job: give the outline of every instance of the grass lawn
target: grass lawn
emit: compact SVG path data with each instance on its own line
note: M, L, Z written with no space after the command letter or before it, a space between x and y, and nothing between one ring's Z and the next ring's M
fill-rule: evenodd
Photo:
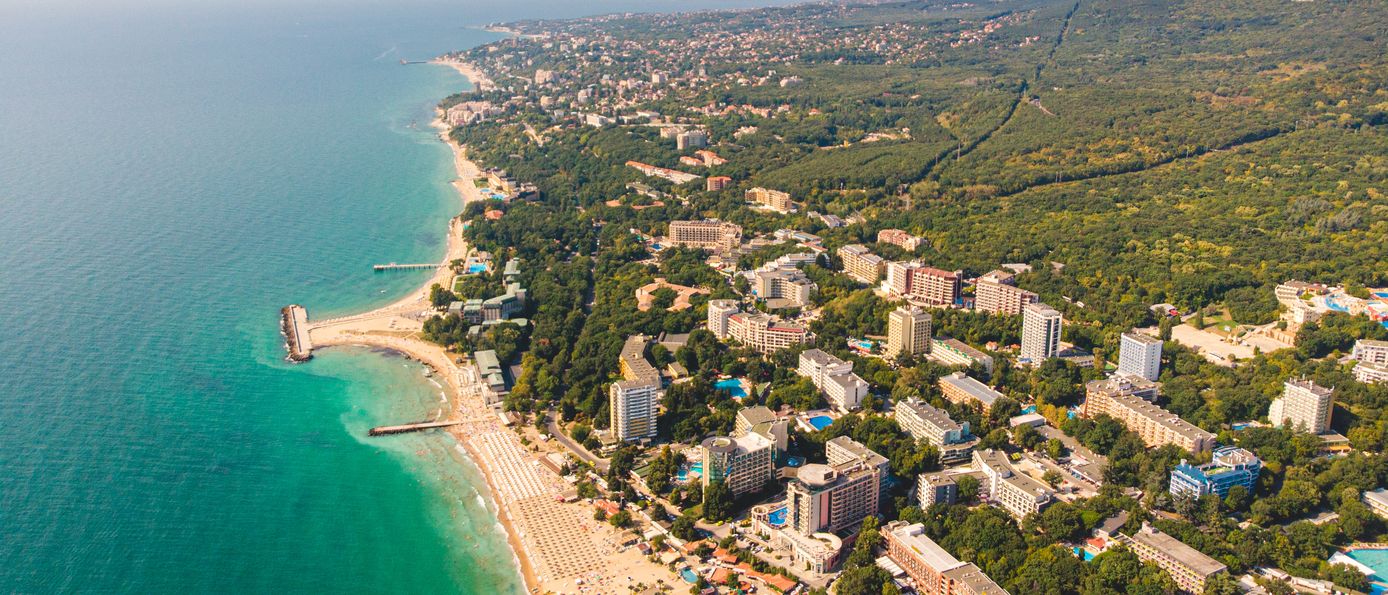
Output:
M474 183L475 187L484 188L488 187L488 181L484 178L475 178Z
M1233 320L1226 309L1222 309L1214 314L1206 314L1204 317L1204 327L1202 330L1222 335L1227 335L1232 331L1237 328L1238 323ZM1229 327L1227 331L1225 327Z

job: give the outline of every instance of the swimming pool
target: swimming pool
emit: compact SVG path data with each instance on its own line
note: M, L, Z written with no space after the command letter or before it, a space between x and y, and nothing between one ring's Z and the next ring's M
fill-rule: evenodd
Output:
M803 465L806 461L804 457L792 456L787 458L787 466L793 468L797 468Z
M467 266L467 274L477 274L485 272L487 269L487 265L479 263L475 263Z
M729 393L732 397L740 399L746 397L747 393L742 380L733 378L716 381L714 385L716 389Z
M698 582L698 576L688 568L680 569L680 574L683 579L687 582L692 584Z
M1037 409L1036 405L1032 404L1034 405L1029 405L1021 410L1021 414L1031 414L1036 413Z
M676 479L680 482L684 482L688 481L690 472L697 473L701 476L703 471L702 462L695 462L686 466L682 466L677 472Z
M1373 572L1368 579L1373 583L1371 591L1375 595L1383 593L1388 589L1388 549L1355 549L1336 556L1345 556L1359 565ZM1335 561L1335 555L1330 561Z
M1372 295L1377 298L1384 300L1388 300L1388 292L1374 292Z
M785 525L787 518L788 512L787 508L783 507L768 513L768 524L774 527L781 527Z
M1094 554L1083 548L1078 546L1073 548L1074 552L1077 557L1081 557L1085 562L1089 562L1095 557Z
M817 430L821 431L828 427L832 424L833 420L832 418L826 415L818 415L808 418L806 421Z

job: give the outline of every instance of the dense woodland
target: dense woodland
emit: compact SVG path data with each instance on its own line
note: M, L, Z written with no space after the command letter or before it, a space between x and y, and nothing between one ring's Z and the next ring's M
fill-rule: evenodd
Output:
M796 349L764 359L698 330L707 299L738 297L738 288L690 249L652 253L631 230L659 236L669 220L712 216L740 223L748 237L786 227L822 235L828 248L862 242L888 258L919 257L933 266L980 275L1007 261L1032 265L1017 281L1066 314L1065 340L1096 353L1098 370L1052 361L1033 370L1015 368L1001 352L993 373L970 372L1009 395L989 416L942 401L934 380L951 370L920 360L894 368L850 351L841 338L883 334L890 304L835 272L832 258L808 269L820 288L819 347L851 361L873 390L865 418L846 417L822 432L795 436L795 451L817 461L828 438L847 434L890 457L894 473L907 478L938 467L935 449L909 440L881 410L886 402L910 398L930 401L970 425L986 446L1063 454L1063 446L1026 431L1008 433L1006 418L1031 402L1057 427L1111 460L1101 496L1073 504L1057 504L1020 525L992 507L940 506L920 511L899 492L885 518L920 522L950 552L977 565L1013 593L1172 593L1170 578L1121 549L1084 564L1055 543L1079 538L1114 511L1127 510L1241 572L1262 564L1364 590L1361 574L1323 562L1337 545L1384 538L1388 528L1356 499L1358 491L1388 484L1388 386L1359 385L1339 359L1358 338L1388 338L1383 326L1337 314L1301 329L1297 349L1261 354L1231 370L1168 341L1162 372L1164 408L1261 456L1267 466L1253 493L1175 502L1166 491L1170 467L1190 455L1171 447L1151 450L1113 419L1071 420L1065 415L1116 352L1119 332L1158 323L1147 306L1166 301L1186 311L1222 303L1239 323L1270 323L1278 314L1271 287L1289 278L1370 287L1388 285L1388 58L1383 51L1388 15L1379 1L1287 2L1278 0L1152 1L987 2L989 9L1014 8L1019 20L992 43L934 50L908 59L865 52L809 55L776 68L806 83L702 90L653 108L706 126L726 164L699 172L733 177L733 188L716 193L645 178L622 164L629 159L675 168L681 153L653 127L588 127L525 115L548 139L539 147L515 121L491 121L453 130L475 159L540 187L541 200L500 205L502 219L483 219L481 204L469 207L467 239L501 258L523 258L522 282L532 297L528 328L503 325L478 340L466 338L456 319L430 322L430 336L458 348L494 346L523 366L505 406L521 412L554 411L584 443L608 423L606 384L616 377L617 353L630 334L694 333L676 353L657 346L649 355L659 365L679 361L695 378L666 391L660 439L685 445L730 429L737 407L757 402L806 410L824 405L822 396L793 372ZM925 35L951 32L962 18L928 1L865 7L800 7L741 12L732 18L690 17L690 30L749 28L800 14L820 30L852 32L893 22L917 23ZM1303 375L1337 391L1333 425L1359 452L1343 458L1321 458L1315 438L1274 429L1231 430L1231 424L1262 418L1287 377ZM978 347L1018 343L1020 320L961 311L935 311L935 331ZM652 488L707 519L726 515L725 496L674 485L670 450L639 454L653 464ZM634 290L657 277L712 290L683 312L637 311ZM679 34L634 16L548 26L640 39ZM881 571L855 550L838 593L888 593ZM746 207L741 192L757 184L788 190L804 208L782 216ZM681 107L711 103L788 107L773 117L692 115ZM769 388L739 405L711 384L718 373L744 377ZM902 228L929 240L915 255L872 241L885 228ZM657 208L625 186L638 181L680 198ZM831 230L806 211L862 216L865 222ZM712 71L753 72L758 66L723 60L709 64ZM742 257L752 267L792 248L774 247ZM1339 520L1313 526L1306 519L1328 510ZM536 67L565 67L552 51ZM893 132L896 140L865 141L872 132ZM1216 581L1211 592L1236 593L1229 581ZM758 132L732 140L732 132L747 125ZM1141 502L1123 494L1126 486L1144 491Z

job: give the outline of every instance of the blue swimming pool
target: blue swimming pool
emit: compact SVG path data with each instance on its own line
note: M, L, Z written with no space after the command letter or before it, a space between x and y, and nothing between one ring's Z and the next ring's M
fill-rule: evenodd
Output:
M807 419L808 423L817 430L821 431L828 427L832 424L833 420L832 418L826 415L817 415Z
M698 582L698 576L688 568L680 569L680 574L683 579L687 582L692 584Z
M683 482L687 481L691 472L699 474L701 477L703 472L702 462L695 462L686 466L682 466L677 472L676 478L679 482Z
M477 274L485 272L487 270L487 266L485 264L475 263L467 266L467 274Z
M743 398L747 396L742 380L733 378L716 381L714 385L716 389L729 393L732 397L739 398Z
M1094 554L1085 549L1077 546L1073 548L1074 552L1077 557L1081 557L1085 562L1089 562L1095 557Z
M768 513L768 523L773 527L781 527L785 525L787 518L788 510L784 507Z
M788 467L797 468L803 465L806 461L804 457L792 456L788 458L786 464Z
M1371 569L1374 573L1369 580L1381 583L1388 583L1388 549L1358 549L1346 552L1346 556Z
M1031 414L1036 413L1037 409L1036 405L1032 404L1034 405L1029 405L1021 410L1021 414Z
M1381 299L1388 300L1388 292L1374 292L1372 295L1377 298Z

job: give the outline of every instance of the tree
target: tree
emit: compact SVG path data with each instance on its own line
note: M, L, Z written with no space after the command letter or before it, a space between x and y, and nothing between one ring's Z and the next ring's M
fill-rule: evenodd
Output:
M723 480L710 481L704 489L703 494L703 518L712 522L722 522L731 518L732 506L732 493Z
M691 541L697 538L695 519L687 511L683 514L674 520L671 526L671 533L681 540L687 541Z
M857 567L844 571L834 583L834 592L838 595L886 595L893 594L898 592L892 583L891 576L883 569L875 565Z
M630 512L624 509L611 516L608 521L613 527L622 528L629 526L632 522L632 518Z
M431 286L429 299L432 306L436 308L441 308L447 306L452 302L457 300L457 297L450 291L436 283Z
M865 518L858 533L853 551L844 564L844 569L871 566L876 559L875 550L880 545L883 538L880 534L878 520L874 515Z
M961 475L956 479L957 497L960 503L965 503L970 502L977 498L980 486L980 482L977 478L971 475Z

